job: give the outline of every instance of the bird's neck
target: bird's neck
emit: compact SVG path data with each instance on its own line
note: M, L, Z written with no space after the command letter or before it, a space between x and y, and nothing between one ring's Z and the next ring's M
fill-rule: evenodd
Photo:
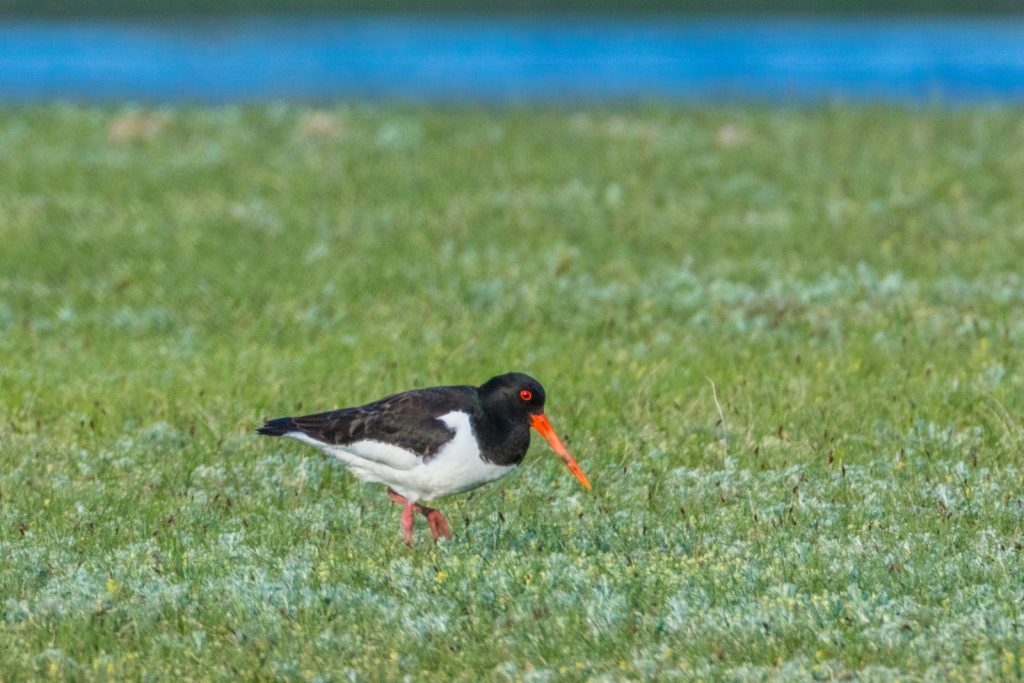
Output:
M475 425L481 449L481 454L484 459L494 464L501 465L517 465L524 457L529 445L529 426L520 422L495 414L484 413Z

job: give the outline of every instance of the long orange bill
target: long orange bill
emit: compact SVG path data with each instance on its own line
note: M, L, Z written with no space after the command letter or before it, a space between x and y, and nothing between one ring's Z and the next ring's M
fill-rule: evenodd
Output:
M580 467L564 446L547 418L542 414L537 414L532 416L532 426L543 436L559 458L565 463L570 470L586 489L591 490L592 488L590 483Z

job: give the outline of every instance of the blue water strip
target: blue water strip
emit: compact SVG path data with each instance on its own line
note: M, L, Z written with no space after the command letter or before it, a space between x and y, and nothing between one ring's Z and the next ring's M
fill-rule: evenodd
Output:
M366 98L437 102L567 102L642 99L776 102L834 100L927 103L1024 102L1024 18L964 19L758 19L686 20L678 18L488 17L255 17L168 21L0 22L0 102L37 102L57 99L88 102L119 101L220 103L246 101Z

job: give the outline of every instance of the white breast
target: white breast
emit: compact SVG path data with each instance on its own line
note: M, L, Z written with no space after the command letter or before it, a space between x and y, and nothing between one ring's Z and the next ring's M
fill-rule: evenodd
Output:
M414 453L390 444L366 440L343 446L323 443L299 432L292 432L286 435L314 445L344 462L355 476L361 480L386 484L410 501L427 500L469 490L502 477L514 469L515 465L497 465L483 461L468 413L453 411L437 418L454 431L454 436L426 462Z
M450 428L455 429L455 436L439 450L437 454L428 462L423 464L420 469L424 470L427 486L432 492L423 496L427 499L466 491L495 480L507 474L514 469L515 465L497 465L483 460L469 417L465 412L453 411L438 418Z

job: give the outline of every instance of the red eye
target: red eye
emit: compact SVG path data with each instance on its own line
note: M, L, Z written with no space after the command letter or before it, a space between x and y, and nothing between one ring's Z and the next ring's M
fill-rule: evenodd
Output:
M520 391L520 398L524 401L530 401L532 398L532 392L528 390L524 389L525 390Z

